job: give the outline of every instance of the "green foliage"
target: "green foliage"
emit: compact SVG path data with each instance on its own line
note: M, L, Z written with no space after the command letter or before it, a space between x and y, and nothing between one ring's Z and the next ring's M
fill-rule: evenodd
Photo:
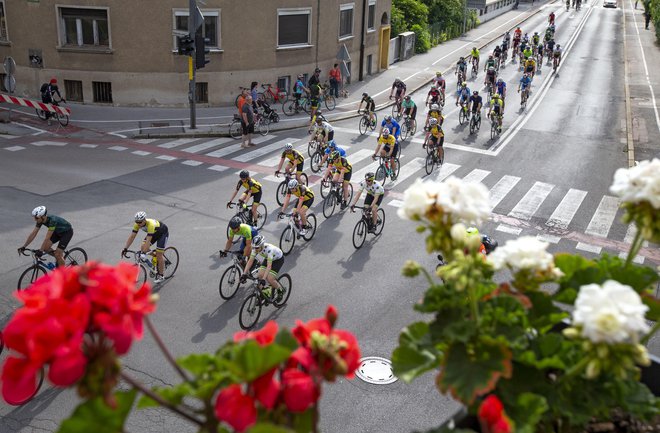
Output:
M77 406L73 413L68 419L64 420L57 431L57 433L120 433L124 432L124 423L131 409L136 396L136 390L122 391L115 392L114 396L116 401L116 409L109 408L100 396L86 401Z
M294 433L294 430L289 429L269 423L257 423L246 432L251 433Z
M428 324L421 322L416 322L403 329L399 338L399 347L395 349L392 357L392 361L395 375L406 382L410 382L415 378L439 365L440 352L433 345L430 337Z
M425 27L427 24L427 18L429 11L426 5L417 0L392 0L393 8L395 8L401 12L409 29L416 24Z
M516 433L536 433L536 426L542 418L544 414L548 409L548 404L546 398L537 394L526 392L519 395L518 396L514 405L509 406L507 413L514 420L516 427Z
M392 7L390 24L391 22L391 38L395 37L399 34L408 31L409 28L404 13L393 4Z
M427 52L431 48L430 37L429 31L424 26L423 28L420 24L416 24L411 27L411 31L415 32L415 52L418 54Z

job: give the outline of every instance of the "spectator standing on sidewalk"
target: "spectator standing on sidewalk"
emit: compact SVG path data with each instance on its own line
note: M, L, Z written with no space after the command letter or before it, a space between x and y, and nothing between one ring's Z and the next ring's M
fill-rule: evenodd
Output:
M321 71L319 68L316 68L314 72L308 81L308 87L310 87L315 84L320 84L319 76Z
M645 15L645 29L649 30L650 19L651 21L650 5L649 5L645 7L644 17Z
M258 82L254 81L251 84L250 91L250 95L252 98L252 105L255 111L257 108L257 101L259 100L258 95L258 90L257 92L258 86Z
M247 89L243 88L241 91L241 93L238 98L237 103L238 113L239 117L242 117L242 108L246 100L247 93Z
M241 123L243 135L242 136L242 143L241 147L245 148L250 147L255 145L251 141L251 135L254 130L254 113L252 105L252 98L249 94L245 99L245 101L241 109Z
M340 70L336 62L333 67L329 73L329 80L331 88L330 95L334 95L336 99L339 98L339 87L342 81L341 74Z

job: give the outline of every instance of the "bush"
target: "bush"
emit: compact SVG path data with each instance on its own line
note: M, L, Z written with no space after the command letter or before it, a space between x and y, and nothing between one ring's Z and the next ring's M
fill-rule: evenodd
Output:
M399 34L408 31L408 27L403 12L394 5L393 4L391 14L391 38L395 37Z
M418 24L414 24L411 29L415 34L415 54L424 53L428 51L431 47L430 39L430 35L429 31L425 28Z

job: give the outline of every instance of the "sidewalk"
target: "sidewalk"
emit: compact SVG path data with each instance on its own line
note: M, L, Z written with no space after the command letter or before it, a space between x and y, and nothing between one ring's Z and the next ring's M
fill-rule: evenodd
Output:
M343 87L350 93L348 98L338 98L336 109L330 112L322 107L324 114L331 121L341 120L357 116L356 110L363 91L369 93L374 99L379 110L392 104L388 97L392 82L398 77L405 82L410 93L426 87L437 71L449 72L461 55L467 56L473 46L482 47L500 38L506 30L511 29L535 15L555 0L546 0L532 3L521 3L518 9L507 12L481 25L459 38L448 41L433 48L428 52L391 65L389 69L360 82L354 82ZM118 107L72 104L70 106L73 114L70 126L57 132L69 136L83 134L99 134L110 133L120 136L139 138L203 137L228 135L228 126L236 112L235 107L197 108L197 129L189 129L189 108ZM272 104L279 114L280 122L271 125L271 131L297 128L308 124L309 115L288 117L283 114L280 104ZM44 127L43 123L33 122L25 114L21 118L14 113L13 120L19 118L18 122L40 128ZM5 124L0 126L0 132L19 135L18 128Z

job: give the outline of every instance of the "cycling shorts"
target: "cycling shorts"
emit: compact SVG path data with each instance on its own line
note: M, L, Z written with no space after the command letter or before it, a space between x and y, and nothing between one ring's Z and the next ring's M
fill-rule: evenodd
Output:
M365 109L368 112L374 112L375 110L375 102L371 102L366 104Z
M317 97L311 97L310 100L311 108L315 108L314 109L318 108L319 104L319 98Z
M314 201L314 198L310 198L304 201L303 200L302 207L303 207L307 209L311 208L312 205Z
M304 161L302 162L300 162L295 165L296 167L296 172L298 173L302 173L303 171ZM288 163L288 167L292 167L294 165L294 161L289 161Z
M528 74L529 73L533 72L534 68L533 66L526 66L525 70Z
M270 273L277 277L278 273L282 267L284 262L284 257L279 258L273 261L272 262ZM267 261L265 259L259 267L259 269L265 269Z
M397 157L399 150L399 146L398 142L396 143L395 143L393 152L392 153L391 157ZM390 147L389 145L385 145L384 144L383 149L386 153L389 153L390 149Z
M253 204L259 204L261 201L262 195L262 191L260 191L257 193L252 194L253 202Z
M371 206L373 202L375 196L371 194L367 194L364 201L365 206ZM385 194L379 194L375 204L378 206L380 206L382 202L384 195Z
M345 182L349 182L351 178L352 174L352 170L349 171L345 172L344 171L343 177L343 181Z
M436 146L443 147L444 140L444 136L438 137L431 135L430 138L431 143L432 141L433 146Z
M58 244L57 249L64 251L67 247L73 235L73 229L68 230L62 233L53 232L50 239L53 245L57 243Z

